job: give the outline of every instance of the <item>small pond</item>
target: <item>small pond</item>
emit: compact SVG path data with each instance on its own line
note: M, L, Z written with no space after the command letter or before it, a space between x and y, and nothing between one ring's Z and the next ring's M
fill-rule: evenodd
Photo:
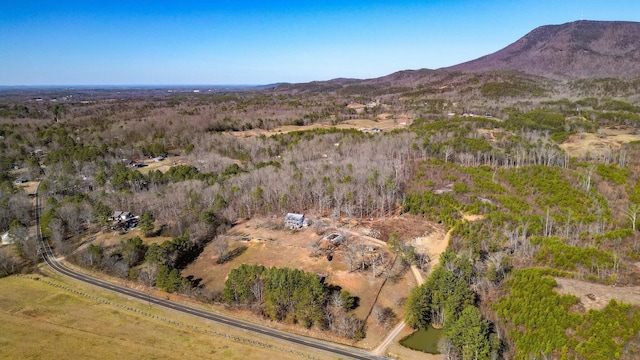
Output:
M421 329L415 332L399 342L401 345L411 349L425 352L433 354L439 354L438 347L438 342L441 335L442 331L441 329L436 329L432 327L428 327L427 329Z

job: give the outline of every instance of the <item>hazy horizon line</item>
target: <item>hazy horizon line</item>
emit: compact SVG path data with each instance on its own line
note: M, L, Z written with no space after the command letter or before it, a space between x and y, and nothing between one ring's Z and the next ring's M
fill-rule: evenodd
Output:
M256 87L273 86L288 83L286 82L276 82L278 83L262 84L258 83L254 84L61 84L39 85L0 85L0 89L21 88L23 89L28 88L36 88L40 89L45 88L92 88L96 89L107 88L172 88L170 87L179 88L211 88L232 87L236 88L241 87Z

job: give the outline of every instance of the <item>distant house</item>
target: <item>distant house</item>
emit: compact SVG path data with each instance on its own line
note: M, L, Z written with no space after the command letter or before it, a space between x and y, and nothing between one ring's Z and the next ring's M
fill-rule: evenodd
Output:
M109 218L110 221L114 221L119 220L120 217L122 213L122 211L115 211Z
M382 132L382 129L375 127L370 129L366 128L361 128L360 131L366 133L378 133Z
M304 226L305 224L305 218L303 214L288 213L285 217L285 218L284 222L286 227L291 228L300 228Z
M132 218L133 217L130 212L116 211L115 211L109 219L112 221L126 221Z
M380 101L378 100L374 101L373 101L366 104L366 107L370 109L375 107L379 105L380 105Z
M134 228L138 225L139 220L139 216L134 216L129 212L115 211L109 219L111 221L113 221L111 228L113 230L120 231L123 233L128 231Z
M1 243L4 245L13 243L13 238L8 231L1 235Z

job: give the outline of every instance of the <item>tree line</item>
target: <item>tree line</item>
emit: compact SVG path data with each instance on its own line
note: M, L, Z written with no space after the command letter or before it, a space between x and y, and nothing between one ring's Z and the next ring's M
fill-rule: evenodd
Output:
M452 250L447 250L440 256L440 262L434 269L424 284L413 289L407 301L405 320L409 326L424 329L431 326L443 327L444 334L439 343L440 351L449 358L474 359L494 359L501 353L501 344L499 338L488 321L484 319L475 305L476 301L476 295L470 286L474 283L475 273L472 262L464 256L456 256Z
M239 267L231 270L225 283L223 297L226 302L238 306L246 306L251 308L256 312L272 320L298 324L308 328L315 326L321 329L327 329L342 336L357 340L365 336L364 322L354 316L351 312L357 305L358 299L352 296L346 291L326 283L318 275L295 269L273 267L269 268L259 265L250 265L244 264Z
M591 310L585 313L574 312L571 308L578 303L579 299L572 295L560 295L554 289L556 282L552 276L562 276L561 272L537 268L515 270L507 282L505 294L492 306L501 320L510 326L509 338L512 343L512 354L514 359L528 359L534 356L542 356L558 358L571 358L608 359L631 358L635 356L627 344L636 337L640 329L640 312L636 307L611 300L603 310Z

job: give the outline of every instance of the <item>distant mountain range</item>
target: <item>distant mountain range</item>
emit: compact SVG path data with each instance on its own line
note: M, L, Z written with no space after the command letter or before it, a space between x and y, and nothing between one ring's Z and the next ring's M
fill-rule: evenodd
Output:
M512 70L528 74L557 79L619 77L640 76L640 22L594 21L577 21L560 25L551 25L538 27L514 43L499 51L468 62L442 69L447 71L478 72L501 70Z

